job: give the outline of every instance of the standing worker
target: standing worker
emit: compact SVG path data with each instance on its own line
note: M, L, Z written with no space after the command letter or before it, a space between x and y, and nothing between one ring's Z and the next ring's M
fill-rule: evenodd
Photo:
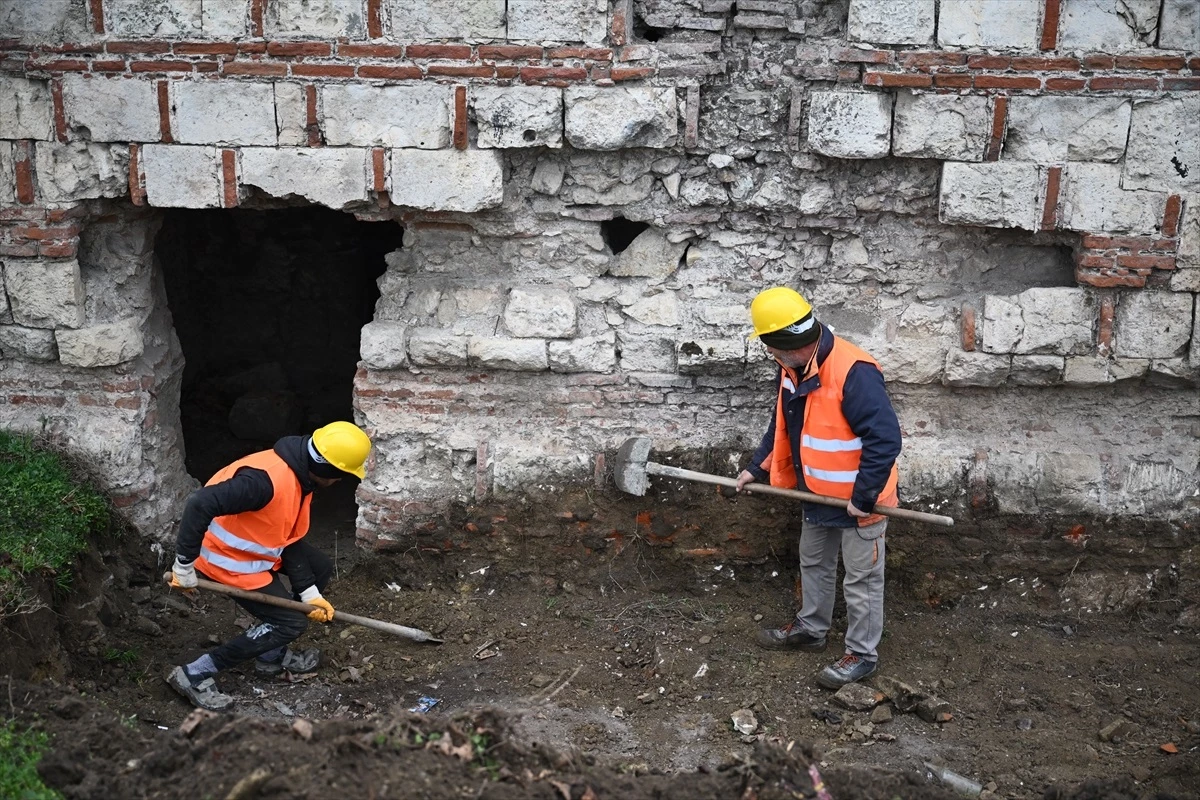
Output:
M174 666L165 677L169 685L198 707L216 711L231 707L235 699L218 691L214 675L254 657L256 674L268 678L286 671L297 674L315 672L321 655L317 649L294 651L287 646L305 632L309 620L326 623L333 619L334 608L322 595L333 572L332 560L302 539L309 531L310 505L314 488L328 488L349 475L362 479L371 443L366 433L350 422L339 421L326 425L309 436L290 436L279 439L272 449L251 454L222 469L188 499L178 533L171 585L185 590L197 587L197 575L230 586L308 603L316 608L307 614L239 598L236 602L261 622L184 666ZM287 576L291 588L286 588L281 576Z
M757 642L767 648L824 652L835 600L839 550L845 566L843 593L848 613L844 657L817 673L816 682L833 690L877 673L877 648L883 633L886 517L872 513L876 505L898 505L896 460L901 450L901 432L877 361L815 320L811 306L797 291L779 286L757 294L749 309L755 333L767 352L780 366L778 395L772 420L748 467L737 477L738 490L755 481L769 480L771 486L803 490L846 500L844 507L805 503L799 550L802 587L802 609L785 626L760 630Z

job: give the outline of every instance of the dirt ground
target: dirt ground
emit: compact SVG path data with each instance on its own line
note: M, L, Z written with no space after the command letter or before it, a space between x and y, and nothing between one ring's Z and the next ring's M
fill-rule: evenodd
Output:
M343 610L430 631L444 644L420 644L356 626L312 626L300 644L322 648L325 667L308 681L264 683L248 669L220 675L219 685L238 699L237 714L186 722L192 710L160 680L168 664L188 661L250 620L227 598L205 593L195 603L169 593L156 580L164 568L142 543L103 544L71 597L60 601L54 617L27 618L3 630L8 713L54 733L54 746L41 765L45 780L71 798L134 797L208 798L293 797L591 797L818 797L809 768L815 767L832 798L956 797L924 765L941 765L982 786L984 798L1200 798L1200 591L1193 531L1112 529L1090 521L986 519L945 530L895 524L889 531L888 613L877 688L862 711L846 708L812 682L814 673L840 655L844 618L840 600L828 653L764 652L753 643L755 628L788 620L797 596L794 522L769 502L696 491L638 499L580 492L529 506L472 508L403 553L368 554L353 546L353 502L318 501L312 540L337 558L338 575L328 597ZM754 535L771 538L768 557L739 558L723 548L694 545ZM919 714L896 688L896 682L945 703ZM741 710L754 714L745 734L735 729L730 717ZM438 701L426 715L414 712L423 697Z

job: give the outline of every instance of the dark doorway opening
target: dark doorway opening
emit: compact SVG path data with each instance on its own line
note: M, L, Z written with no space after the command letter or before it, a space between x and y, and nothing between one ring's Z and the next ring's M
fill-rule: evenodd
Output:
M175 327L185 358L180 410L188 472L203 483L228 463L252 452L270 448L280 436L303 434L336 419L352 420L352 384L359 357L360 328L371 321L379 293L376 282L386 268L384 255L400 248L403 228L394 222L360 222L349 215L320 207L276 210L167 210L156 244Z

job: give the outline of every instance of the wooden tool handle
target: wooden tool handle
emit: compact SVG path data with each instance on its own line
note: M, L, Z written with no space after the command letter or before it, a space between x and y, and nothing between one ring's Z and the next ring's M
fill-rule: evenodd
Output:
M198 577L197 582L198 587L210 591L221 593L232 597L300 612L306 615L317 608L308 604L259 592L239 589ZM335 611L333 620L357 625L405 637L418 642L443 643L443 641L422 630L355 615L341 611ZM172 578L172 572L166 572L163 577L164 581L170 585Z
M799 490L786 489L755 482L751 482L742 487L743 491L845 508L846 500ZM737 480L732 478L704 473L648 462L646 466L646 473L657 475L736 488ZM872 513L890 517L930 523L945 526L954 526L954 520L950 517L896 507L876 505Z

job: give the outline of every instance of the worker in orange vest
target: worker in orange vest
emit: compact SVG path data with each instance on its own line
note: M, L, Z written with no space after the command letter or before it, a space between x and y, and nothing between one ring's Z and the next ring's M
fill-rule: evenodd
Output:
M322 594L333 572L332 560L302 539L308 533L312 491L328 487L348 476L363 479L371 442L366 433L350 422L339 421L326 425L309 436L290 436L280 439L272 449L251 454L222 469L188 499L178 533L171 585L187 590L197 586L197 575L229 586L301 601L315 607L308 615L249 600L236 600L260 623L186 665L174 666L166 676L167 683L198 707L219 711L231 707L235 700L217 689L214 675L254 657L256 674L266 677L314 672L321 656L317 649L294 651L287 646L306 630L309 620L326 623L333 619L335 609Z
M835 598L839 551L845 568L843 595L848 609L844 657L816 674L816 683L832 690L875 674L878 669L878 645L882 637L886 517L873 513L876 505L898 505L896 460L901 450L901 432L877 361L818 322L808 301L789 287L774 287L756 295L750 310L755 335L779 366L778 389L773 417L757 451L738 478L738 490L753 481L769 480L771 486L802 490L846 500L844 507L804 503L799 553L802 585L802 609L782 627L760 630L757 641L762 647L820 652L826 649Z

